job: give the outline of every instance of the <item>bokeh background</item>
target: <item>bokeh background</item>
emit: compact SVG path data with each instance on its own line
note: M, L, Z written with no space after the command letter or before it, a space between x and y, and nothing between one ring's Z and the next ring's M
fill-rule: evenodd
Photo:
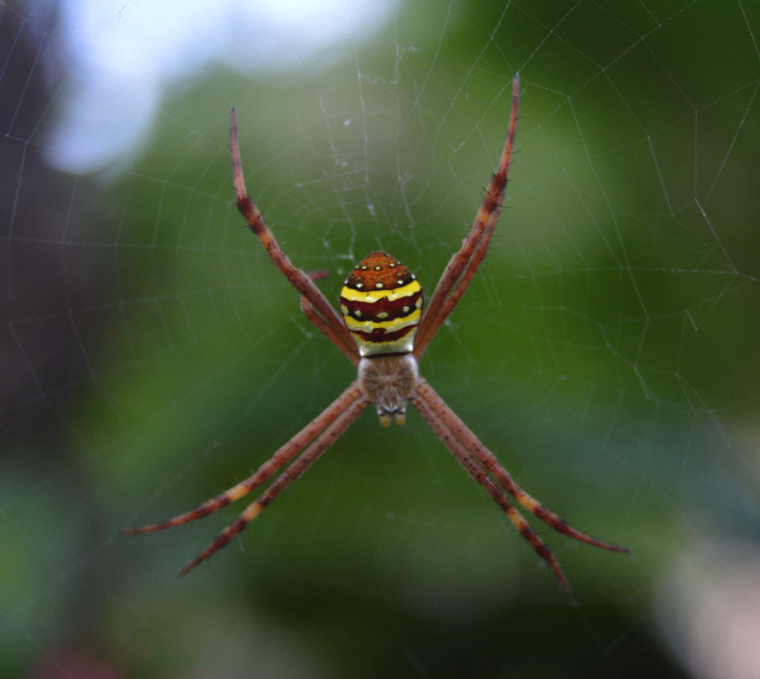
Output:
M746 1L498 2L117 2L2 0L0 4L0 602L0 676L30 677L757 677L760 673L760 562L758 521L760 356L758 88L760 84L760 8ZM388 250L414 270L429 292L468 229L506 136L511 77L521 74L521 118L507 201L490 253L472 286L423 359L422 373L528 491L582 530L632 549L629 556L600 552L538 526L574 586L569 598L479 486L470 480L414 412L405 427L382 430L371 410L232 544L182 580L173 574L242 510L237 506L172 531L127 539L118 530L182 513L245 477L326 406L353 378L353 367L301 316L296 295L246 228L233 203L228 145L229 108L237 107L248 188L296 266L333 273L319 285L333 301L351 264L376 248Z

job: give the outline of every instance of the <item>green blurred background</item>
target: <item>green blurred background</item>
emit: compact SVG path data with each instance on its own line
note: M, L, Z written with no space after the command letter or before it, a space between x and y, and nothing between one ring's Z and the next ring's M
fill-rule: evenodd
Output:
M319 65L306 63L286 73L243 75L215 68L166 91L148 145L134 162L88 178L58 174L40 161L46 126L66 93L45 81L37 59L56 33L31 31L29 4L2 2L2 150L3 366L0 495L0 675L174 677L675 677L699 674L689 660L689 605L678 570L701 554L753 553L758 539L759 272L757 113L760 13L755 3L675 2L438 3L399 2L392 23ZM237 505L189 526L132 539L117 531L179 514L244 478L336 397L353 378L353 368L300 314L297 295L271 263L234 208L227 138L229 108L237 106L247 186L296 266L334 274L318 284L333 301L351 264L378 247L392 253L414 270L429 292L470 225L504 141L512 75L520 70L522 96L517 148L503 216L481 273L422 361L422 373L527 490L582 531L631 548L630 557L600 552L537 526L564 568L574 593L566 598L546 567L413 412L405 427L382 430L371 410L235 542L182 580L173 574L241 511ZM729 558L689 589L709 588L712 577L730 577Z

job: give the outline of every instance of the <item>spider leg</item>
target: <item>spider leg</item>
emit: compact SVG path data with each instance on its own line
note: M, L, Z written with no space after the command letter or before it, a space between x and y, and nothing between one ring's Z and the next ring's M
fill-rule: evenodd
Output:
M184 575L219 549L226 545L255 519L267 505L273 501L291 481L296 479L333 443L338 439L371 402L364 396L355 397L335 421L321 433L271 485L258 499L247 507L233 523L228 526L195 558L188 563L178 572L179 577Z
M471 280L484 258L501 208L508 177L508 173L515 136L519 103L519 75L515 75L513 81L511 109L507 136L503 152L497 170L491 178L471 231L465 239L460 250L453 255L435 289L428 306L427 311L421 321L415 338L414 353L416 357L420 358L439 328L466 290ZM452 303L446 303L456 284Z
M251 476L208 501L185 513L164 522L121 531L122 534L129 535L148 533L184 524L204 517L235 501L269 480L276 471L289 463L298 453L358 400L362 398L363 394L356 381L317 417L284 445Z
M302 296L300 299L300 304L302 311L310 322L314 325L355 365L357 364L358 356L355 343L347 344L343 338L343 336L338 334L320 315L315 312L312 305L306 297ZM329 277L330 271L320 270L309 272L307 275L313 280L317 280Z
M272 261L298 292L308 300L324 321L324 325L317 327L324 332L323 328L329 326L333 332L327 337L335 343L334 336L342 337L344 346L337 346L344 354L348 346L348 355L354 364L358 364L359 358L358 351L343 321L321 291L316 287L312 276L295 267L280 247L272 232L266 224L258 208L248 195L243 174L238 138L236 112L234 107L231 112L230 139L235 191L238 207L251 229L263 244Z
M358 363L358 355L355 343L348 345L341 334L340 336L324 319L324 318L315 312L311 303L306 297L302 296L300 300L300 305L303 312L309 321L314 325L355 365Z
M495 456L487 449L464 423L445 403L423 378L419 378L414 396L425 402L438 419L442 421L450 432L461 442L496 479L503 488L528 510L552 528L561 533L581 542L610 551L628 553L627 548L595 539L573 528L563 519L548 509L522 489L499 463Z
M496 486L486 471L458 440L454 436L425 400L416 393L410 399L412 403L442 442L475 480L482 485L504 512L523 537L527 540L536 553L546 561L554 573L564 591L570 594L570 586L564 575L558 562L547 545L530 526L525 519L509 500L501 489Z
M441 306L436 316L441 319L440 322L433 331L433 336L442 323L454 309L463 295L467 290L472 279L486 255L490 242L491 236L495 228L500 213L496 211L491 216L484 231L483 237L478 244L475 250L468 266L465 270L456 286L448 297L441 302Z

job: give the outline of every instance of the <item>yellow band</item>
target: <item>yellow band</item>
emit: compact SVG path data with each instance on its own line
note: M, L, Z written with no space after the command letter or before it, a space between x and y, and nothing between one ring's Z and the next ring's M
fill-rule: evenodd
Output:
M391 290L380 289L361 291L344 286L341 290L340 296L348 301L352 301L368 303L373 303L383 299L387 298L391 301L401 298L411 296L421 290L421 286L417 280L413 280L412 282L402 287Z
M384 328L388 332L393 332L401 329L409 325L418 325L421 315L421 310L417 309L409 315L388 321L379 321L373 320L359 321L350 316L344 315L344 322L350 331L358 331L370 333L377 328Z

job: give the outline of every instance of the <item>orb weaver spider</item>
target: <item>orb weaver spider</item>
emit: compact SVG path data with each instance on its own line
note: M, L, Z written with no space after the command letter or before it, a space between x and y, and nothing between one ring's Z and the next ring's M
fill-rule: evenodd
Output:
M516 130L519 96L519 75L513 78L511 110L506 141L496 173L492 176L472 229L458 252L453 255L435 289L427 309L423 315L423 289L415 277L402 263L384 252L372 252L352 270L340 292L341 318L314 282L326 272L308 273L293 266L247 193L242 170L235 108L231 112L230 141L237 206L255 235L260 239L272 261L301 295L301 309L306 316L358 369L358 378L316 418L292 438L248 478L192 510L164 522L121 531L125 534L141 534L180 525L206 516L235 501L270 480L279 469L286 468L257 499L204 550L177 573L182 576L232 540L256 518L266 506L335 442L373 401L382 426L388 427L394 417L398 425L404 424L407 399L464 468L484 488L530 545L549 565L563 589L569 593L569 584L551 551L508 498L507 494L553 529L580 542L614 552L629 552L626 548L598 540L576 530L524 491L494 456L419 374L417 364L434 335L459 302L484 258L501 209Z

